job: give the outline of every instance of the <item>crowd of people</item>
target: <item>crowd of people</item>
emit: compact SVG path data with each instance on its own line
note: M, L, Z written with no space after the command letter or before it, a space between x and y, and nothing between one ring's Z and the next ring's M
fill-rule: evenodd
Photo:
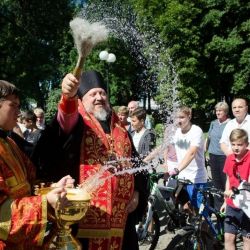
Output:
M132 100L125 106L120 106L116 113L111 107L107 93L107 85L98 71L87 71L82 73L79 80L71 72L64 77L61 87L62 94L55 116L51 122L45 125L44 112L41 108L20 112L19 90L12 84L6 81L0 80L0 148L1 152L0 157L0 249L42 249L45 232L49 233L47 226L50 219L47 215L49 210L53 212L57 199L67 200L65 187L82 183L99 172L103 165L116 162L103 172L102 176L106 180L92 193L91 204L84 218L73 228L73 232L86 250L107 249L139 250L135 226L141 219L146 207L149 193L147 172L131 174L114 175L114 168L118 171L143 166L150 163L157 154L163 159L167 176L176 175L180 178L187 178L193 183L184 187L187 200L183 203L187 210L196 209L200 207L202 197L197 188L206 187L208 179L204 158L208 157L214 186L224 191L226 200L215 200L215 208L226 211L225 228L225 250L235 249L235 238L239 229L242 233L244 249L250 249L250 220L244 212L232 202L232 187L238 187L242 180L250 182L250 155L249 151L250 129L250 118L247 101L241 98L235 99L232 103L233 120L229 118L229 105L225 102L218 102L215 107L216 120L211 122L206 140L201 128L191 122L192 116L192 108L185 106L178 107L175 118L176 131L171 136L170 127L166 127L166 137L170 137L164 149L156 145L156 134L145 109L139 106L139 102ZM37 180L56 183L56 187L46 195L32 196L32 186Z

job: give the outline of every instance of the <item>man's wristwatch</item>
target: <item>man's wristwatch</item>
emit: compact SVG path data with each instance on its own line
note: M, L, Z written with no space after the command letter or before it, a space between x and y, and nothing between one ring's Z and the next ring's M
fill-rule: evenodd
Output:
M178 175L180 171L179 170L178 168L174 168L174 170L176 173Z

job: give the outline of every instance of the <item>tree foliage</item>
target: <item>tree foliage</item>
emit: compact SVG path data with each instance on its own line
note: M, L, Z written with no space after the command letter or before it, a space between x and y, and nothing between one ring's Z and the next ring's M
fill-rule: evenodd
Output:
M65 32L67 32L69 22L72 16L73 10L70 0L53 1L43 0L45 1L25 0L18 1L16 0L2 0L0 3L0 30L1 34L0 39L0 68L1 66L0 78L13 82L23 91L23 100L27 97L31 98L37 101L39 106L43 106L48 92L52 85L61 77L59 73L60 58L59 53L64 41Z
M140 31L136 30L135 23L136 17L130 5L128 5L128 1L114 0L93 0L81 9L83 10L77 14L91 22L103 22L109 30L109 37L108 41L93 49L94 50L88 58L84 69L94 68L99 70L105 76L105 80L109 81L111 105L126 105L132 99L140 100L145 96L145 86L149 86L145 83L145 79L143 76L143 72L145 69L145 62L140 53L141 53L140 41L137 36ZM111 63L101 62L98 54L104 49L110 53L114 53L117 59L116 59L115 63Z
M170 0L156 1L137 0L132 1L139 14L145 18L156 27L159 31L164 42L168 46L168 51L173 61L180 79L179 92L180 101L201 110L211 109L211 104L224 99L230 102L234 96L243 96L249 99L250 59L249 55L250 47L249 39L250 29L250 21L249 17L250 7L249 1L227 0L204 0L188 1ZM163 92L161 95L164 98Z
M95 69L100 71L109 85L111 104L116 105L126 105L129 100L154 97L158 103L170 105L173 100L173 82L177 83L178 95L181 102L197 109L203 116L218 101L224 99L230 103L235 96L250 97L250 35L249 1L229 0L197 0L193 1L183 0L129 0L125 1L117 0L93 0L88 2L92 7L87 8L88 20L95 21L106 19L119 20L120 26L115 28L119 36L110 35L108 41L97 46L88 58L84 66L84 70ZM39 106L46 107L50 116L54 111L62 76L73 70L77 59L77 54L69 27L69 22L75 15L79 15L84 8L75 4L76 1L64 0L59 1L11 0L1 0L0 5L0 78L13 82L23 91L23 99L37 101ZM100 61L99 52L105 49L115 54L117 58L116 63L110 64ZM48 99L49 93L52 97Z

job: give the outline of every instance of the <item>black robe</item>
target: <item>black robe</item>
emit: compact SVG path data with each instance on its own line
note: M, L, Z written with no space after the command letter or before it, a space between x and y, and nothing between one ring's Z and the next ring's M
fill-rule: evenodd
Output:
M55 182L64 176L70 174L76 181L78 184L79 176L80 152L80 147L83 135L84 127L84 122L80 114L77 123L70 134L65 134L61 128L55 116L51 123L46 126L45 130L43 130L40 138L32 154L31 158L37 168L37 179L41 180L41 182ZM137 237L135 229L135 225L141 220L142 216L146 209L149 192L148 177L147 173L139 173L135 175L135 190L139 192L139 204L136 210L129 214L127 221L124 235L123 250L137 250L138 249ZM132 159L139 159L139 156L133 145L131 137L130 137L132 148ZM142 165L142 161L134 160L134 166ZM108 127L101 123L104 130ZM82 241L83 245L86 249L86 242Z

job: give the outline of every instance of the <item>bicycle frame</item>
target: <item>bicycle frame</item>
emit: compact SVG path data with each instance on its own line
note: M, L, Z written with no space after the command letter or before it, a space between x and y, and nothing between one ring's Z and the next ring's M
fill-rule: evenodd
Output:
M172 212L174 208L174 204L171 208L171 206L162 195L160 189L169 191L163 187L160 187L157 182L153 182L152 184L151 191L150 195L148 199L148 204L147 215L145 223L142 225L137 226L137 231L139 227L140 229L141 227L139 237L142 238L146 237L147 231L148 228L152 220L153 214L156 211L155 206L158 201L159 203L159 204L165 208L168 213Z
M223 192L215 188L211 187L207 187L203 188L196 188L198 192L202 194L203 198L197 214L189 225L190 226L185 227L171 240L166 249L166 250L181 249L192 247L187 249L200 249L198 250L207 249L223 249L224 241L224 219L225 215L213 207L213 205L209 203L209 199L210 195L217 195L224 196ZM190 184L187 180L179 180L183 185ZM248 184L243 188L250 190ZM215 222L212 216L214 214L216 217Z
M210 228L213 235L217 240L222 240L224 236L224 227L222 214L220 213L215 209L206 203L204 204L202 203L199 209L199 213L201 217L201 219L204 218ZM208 214L215 214L217 223L215 224L212 220L211 216Z
M222 243L223 245L224 233L224 227L223 218L224 216L217 210L208 204L208 199L207 195L208 195L212 192L206 189L196 189L203 194L203 199L198 212L198 217L195 217L195 219L189 228L185 228L186 232L190 231L194 232L190 235L190 238L192 234L194 237L193 245L194 249L205 249L203 248L207 245L205 244L210 244L209 242L215 238L219 244ZM211 216L213 213L216 217L216 222L214 222ZM203 226L206 225L210 230L205 232ZM202 223L205 222L206 224ZM203 233L206 232L205 234Z
M151 192L150 196L148 200L148 204L147 215L145 223L142 225L139 224L137 228L136 229L140 228L139 235L138 234L139 239L145 238L147 234L147 230L149 226L150 222L151 223L154 211L155 200L152 193L154 192L152 191L151 190ZM157 185L155 182L152 190L155 189L155 184Z
M202 202L200 206L198 214L199 214L199 218L198 218L201 222L203 218L204 218L212 232L214 238L215 237L219 241L223 239L224 235L224 215L217 210L213 207L208 204L208 199L207 195L211 194L218 195L223 195L220 191L218 194L218 190L217 190L213 188L215 191L212 190L212 188L201 188L202 189L197 188L197 191L201 193L203 197ZM178 181L184 185L192 184L192 182L188 180L180 180ZM212 221L211 214L214 214L216 217L216 224ZM201 223L199 223L200 227Z
M149 178L150 184L150 195L148 199L148 206L142 221L136 226L136 230L138 237L139 241L143 243L144 241L147 242L147 238L150 235L154 235L154 242L149 249L154 249L157 243L159 236L160 232L160 228L159 215L160 211L166 211L166 215L169 219L168 218L167 228L171 231L176 229L183 225L181 219L183 218L180 213L176 213L176 210L174 200L171 198L173 190L168 188L164 186L158 185L158 181L164 177L164 173L152 173ZM166 198L165 196L164 191L166 191Z

